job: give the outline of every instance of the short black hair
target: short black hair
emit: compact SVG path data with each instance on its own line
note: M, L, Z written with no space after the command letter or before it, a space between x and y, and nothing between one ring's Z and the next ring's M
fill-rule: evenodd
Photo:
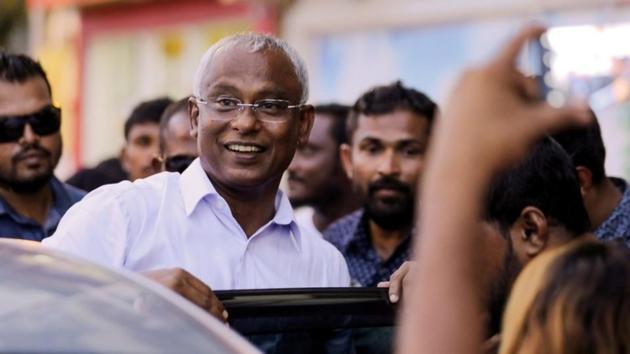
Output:
M159 145L160 153L163 153L165 149L164 143L166 138L165 133L168 127L169 122L173 116L180 112L184 112L187 113L188 103L190 95L178 100L170 103L166 108L162 114L160 119L159 134Z
M43 79L48 89L48 93L52 96L51 87L46 74L40 63L25 55L21 54L11 54L0 49L0 80L15 83L23 83L28 80L35 77L39 77Z
M347 133L350 138L356 129L358 122L358 118L361 114L366 116L387 114L399 110L407 110L426 118L429 122L429 128L431 128L438 109L436 104L427 96L423 93L412 88L405 87L400 80L388 85L375 87L360 96L353 106L350 112L347 125Z
M142 102L135 107L130 115L127 119L124 126L124 135L126 140L128 139L129 133L134 125L149 123L159 124L162 114L168 105L174 101L167 97L162 97L155 99Z
M347 120L351 107L346 105L343 105L335 103L330 103L328 104L315 105L314 109L316 115L326 115L332 117L334 121L331 130L331 134L338 146L348 141L346 131L346 124Z
M606 176L605 171L605 165L606 151L601 134L601 130L595 113L591 110L592 119L590 125L583 127L571 128L562 131L554 135L555 138L570 156L575 167L583 166L590 170L592 175L593 183L598 184L603 181Z
M590 221L582 200L580 189L575 170L568 155L558 143L550 137L546 137L533 146L524 160L516 166L501 173L493 179L488 189L484 218L491 222L497 222L502 230L508 230L518 218L523 209L528 206L538 207L545 215L548 220L559 223L577 237L590 229Z

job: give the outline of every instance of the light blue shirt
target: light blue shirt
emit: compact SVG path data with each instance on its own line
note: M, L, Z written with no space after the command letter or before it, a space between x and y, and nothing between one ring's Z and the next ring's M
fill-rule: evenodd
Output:
M344 287L350 284L347 266L342 256L333 246L323 239L303 236L294 219L293 211L287 196L279 190L275 200L276 214L272 219L248 238L233 216L227 202L217 193L197 158L182 174L165 172L133 182L126 181L96 189L71 208L62 219L54 235L44 240L44 245L109 266L122 267L135 271L144 271L163 268L180 267L199 278L215 290L296 287Z

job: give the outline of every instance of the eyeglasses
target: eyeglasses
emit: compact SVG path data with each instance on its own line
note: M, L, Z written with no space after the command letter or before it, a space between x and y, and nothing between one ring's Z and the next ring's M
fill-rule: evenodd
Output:
M250 107L260 120L268 122L282 122L286 121L290 118L289 111L295 109L301 109L305 105L291 105L289 101L280 99L264 99L258 100L253 103L243 103L238 99L230 97L220 97L208 100L196 96L195 99L198 103L206 105L216 113L216 118L223 120L230 120L234 118L247 107Z
M52 105L49 105L37 112L25 115L7 116L0 116L0 143L14 142L19 140L23 135L25 126L27 123L36 134L42 136L53 134L59 131L61 124L61 109Z
M190 155L180 155L176 155L168 157L164 159L164 166L166 171L183 173L182 172L198 157Z

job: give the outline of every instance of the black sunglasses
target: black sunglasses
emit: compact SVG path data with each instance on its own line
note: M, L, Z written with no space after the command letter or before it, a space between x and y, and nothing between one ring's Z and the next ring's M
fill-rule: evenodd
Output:
M165 158L164 163L165 169L166 171L183 173L182 172L198 157L190 155L176 155Z
M61 124L61 109L52 105L48 105L39 111L27 115L5 116L0 116L0 143L13 142L17 141L23 136L25 124L29 124L34 133L41 136L49 135L59 131Z

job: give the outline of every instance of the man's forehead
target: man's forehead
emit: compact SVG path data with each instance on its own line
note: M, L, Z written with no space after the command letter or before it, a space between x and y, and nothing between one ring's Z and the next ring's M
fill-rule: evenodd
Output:
M334 139L332 129L334 122L334 117L328 114L315 114L315 117L309 138L309 142L316 141L329 141Z
M143 122L132 125L129 131L129 135L139 136L150 135L156 135L159 131L159 124L155 122Z
M40 109L44 106L51 103L51 98L44 80L38 77L34 77L23 82L11 82L0 80L0 115L19 115L32 113Z
M190 119L187 111L179 111L172 115L169 120L167 126L165 130L167 134L180 135L184 134L188 135L191 127Z
M290 98L294 96L301 97L301 85L299 81L292 62L282 51L272 48L267 48L254 52L241 45L221 49L216 52L206 69L202 83L202 92L207 93L214 90L231 91L250 91L274 94L280 93Z
M363 115L358 115L356 128L353 134L353 141L358 142L365 139L375 139L387 142L405 141L414 140L420 142L424 142L428 139L429 126L429 122L427 118L407 111L398 111L380 115L373 115L369 116Z

